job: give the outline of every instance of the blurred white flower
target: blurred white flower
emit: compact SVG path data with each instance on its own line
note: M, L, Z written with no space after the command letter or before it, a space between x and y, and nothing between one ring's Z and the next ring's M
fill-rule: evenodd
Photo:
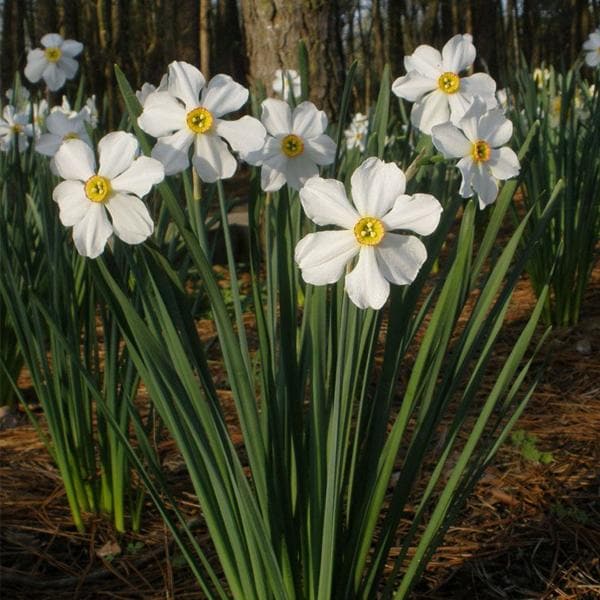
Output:
M53 157L60 147L63 142L74 140L81 140L91 147L91 141L86 130L84 120L82 115L68 116L62 112L59 111L50 113L46 121L46 125L48 132L41 135L35 146L36 151L47 156Z
M37 103L33 103L33 128L35 137L39 138L45 126L45 125L49 110L48 102L44 98Z
M430 134L432 127L450 120L455 123L463 116L474 96L478 94L484 101L489 109L498 104L495 97L496 82L486 73L479 73L469 76L463 76L459 74L472 66L476 56L476 49L469 34L458 35L450 39L445 45L441 52L427 45L418 46L413 54L404 58L404 64L408 74L395 80L391 90L398 96L414 103L411 112L411 123L425 133Z
M168 91L155 91L146 98L143 111L138 119L139 127L158 139L151 155L163 163L167 174L176 174L189 166L189 147L194 145L192 163L202 180L210 182L230 177L235 173L237 163L224 140L237 152L250 152L263 146L266 133L261 123L249 115L236 120L221 120L225 114L236 111L248 100L249 91L227 75L218 74L205 85L205 78L197 68L185 62L174 61L169 66Z
M353 117L349 127L344 132L347 149L359 148L361 152L364 152L366 139L368 131L368 116L358 112Z
M4 118L0 118L0 151L7 152L16 144L19 152L24 152L28 147L29 143L29 139L33 134L33 129L29 119L29 112L18 112L13 105L7 105L4 109L2 114Z
M139 149L137 140L132 134L119 131L104 136L98 144L99 166L97 170L93 150L81 140L75 140L62 144L55 156L55 163L59 174L65 180L54 188L53 198L59 206L61 223L68 227L73 226L73 239L79 254L94 259L101 254L109 237L114 234L128 244L140 244L153 233L153 223L148 210L140 198L147 194L153 186L164 179L164 170L160 162L145 156L138 156Z
M588 38L583 45L583 49L585 52L585 61L588 66L593 67L600 65L600 28L598 28L590 34Z
M342 229L323 231L309 234L299 241L295 250L295 259L306 282L315 285L323 285L336 282L345 274L347 265L358 256L354 269L345 276L345 289L352 302L360 308L381 309L389 295L389 284L406 285L414 280L427 257L426 247L417 237L393 232L397 230L409 230L421 235L430 235L438 225L442 208L439 202L429 194L405 195L405 174L393 163L386 163L376 158L369 158L354 171L351 180L353 206L349 201L343 184L337 180L314 177L308 180L300 192L300 199L307 216L319 226L334 225Z
M479 206L482 210L496 199L498 192L498 180L504 180L517 176L520 171L520 163L514 151L507 147L501 147L509 141L513 131L513 123L504 116L500 108L489 110L480 98L476 97L462 119L455 125L449 122L435 126L432 131L433 144L447 158L460 158L457 167L461 170L462 179L460 194L465 198L477 193L479 200Z
M301 94L301 78L298 72L292 69L276 69L272 83L272 90L286 101L290 100L292 95L296 100L300 98Z
M63 87L67 79L72 79L76 74L79 66L74 57L81 53L84 45L79 42L71 39L64 40L59 34L52 33L42 36L41 43L44 49L37 48L29 51L25 71L25 75L29 81L35 83L43 78L50 91L56 91Z
M88 122L92 128L96 128L98 124L98 112L96 104L96 97L97 96L93 95L87 99L85 104L79 113L83 113L84 120Z
M498 104L502 109L506 111L509 107L508 96L508 92L506 88L503 88L496 91L496 97Z
M8 103L14 106L18 110L25 109L29 102L30 94L29 90L23 86L19 85L18 87L14 88L10 88L6 91L5 95L8 100Z
M274 99L266 99L262 104L261 120L268 134L264 145L261 149L241 155L243 159L251 165L261 166L261 186L264 191L278 191L286 182L293 189L299 190L306 180L319 173L318 165L327 165L333 163L335 156L336 144L325 132L328 122L326 114L316 108L313 103L306 101L299 104L294 110L285 101Z

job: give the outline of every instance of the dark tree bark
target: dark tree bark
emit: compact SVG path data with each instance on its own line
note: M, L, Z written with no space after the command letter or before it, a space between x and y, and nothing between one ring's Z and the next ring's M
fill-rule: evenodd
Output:
M242 2L242 11L247 51L249 59L249 77L252 84L262 82L270 94L273 76L276 68L297 68L298 45L301 39L306 43L309 59L309 72L310 98L318 107L327 111L330 116L335 114L343 81L343 60L341 51L340 32L335 30L337 5L337 1L317 0L305 0L301 2L290 0L250 0Z

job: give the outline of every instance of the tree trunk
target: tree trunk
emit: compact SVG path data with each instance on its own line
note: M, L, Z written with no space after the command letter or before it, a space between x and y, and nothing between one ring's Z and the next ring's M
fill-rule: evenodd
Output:
M249 78L252 85L263 82L269 95L275 70L279 68L298 68L298 44L302 39L307 47L309 59L309 79L310 99L320 108L325 110L330 116L335 114L343 81L343 64L340 31L336 31L337 0L305 0L301 2L290 0L248 0L241 3L247 50L249 61Z

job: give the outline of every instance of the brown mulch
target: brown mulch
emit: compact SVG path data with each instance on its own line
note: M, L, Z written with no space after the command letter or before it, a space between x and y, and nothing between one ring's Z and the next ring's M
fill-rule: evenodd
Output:
M424 599L600 599L600 267L595 270L578 327L554 329L548 342L549 364L542 381L515 429L536 437L536 448L553 456L549 465L530 460L511 441L505 443L470 497L459 522L449 530L413 596ZM58 473L32 427L23 419L0 432L0 597L19 599L86 599L101 598L128 599L203 598L150 500L146 503L142 532L117 538L109 525L101 519L90 519L86 535L74 531ZM166 440L161 447L168 475L181 499L181 509L191 521L197 518L200 511L185 479L183 465L172 442ZM517 288L508 317L505 345L515 339L533 303L533 295L526 282ZM204 340L215 336L209 322L202 323Z

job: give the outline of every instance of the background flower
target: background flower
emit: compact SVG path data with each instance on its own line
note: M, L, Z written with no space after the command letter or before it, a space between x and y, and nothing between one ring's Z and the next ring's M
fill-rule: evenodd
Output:
M438 201L429 194L405 195L405 175L394 163L387 163L375 158L368 158L352 175L351 184L354 206L348 201L343 184L339 181L312 177L300 191L302 205L308 217L318 225L334 225L342 229L307 234L296 246L295 257L305 281L314 285L323 285L336 282L343 276L349 262L358 256L355 266L345 277L345 289L353 303L360 308L381 309L389 295L389 284L404 285L412 282L426 259L428 253L423 243L414 236L394 233L394 230L410 230L421 235L429 235L437 227L442 209Z
M42 36L41 43L44 49L37 48L32 50L28 53L27 62L24 73L28 80L35 83L43 78L50 91L55 91L63 87L67 79L72 79L76 75L78 68L78 62L73 58L81 53L83 46L80 42L70 39L64 40L59 34L51 33Z
M0 118L0 151L8 152L16 143L19 152L25 151L29 144L29 139L33 134L33 130L32 126L29 122L29 112L17 112L13 105L7 105L3 111L3 118Z
M593 67L597 67L600 63L600 27L593 31L583 45L583 49L585 52L585 61L588 66Z
M297 99L301 97L301 78L297 71L292 69L277 69L275 72L272 84L273 91L285 100L288 101L292 98Z
M368 122L368 116L358 112L353 117L349 127L344 132L346 140L346 145L347 149L358 148L362 152L364 152L369 123Z

